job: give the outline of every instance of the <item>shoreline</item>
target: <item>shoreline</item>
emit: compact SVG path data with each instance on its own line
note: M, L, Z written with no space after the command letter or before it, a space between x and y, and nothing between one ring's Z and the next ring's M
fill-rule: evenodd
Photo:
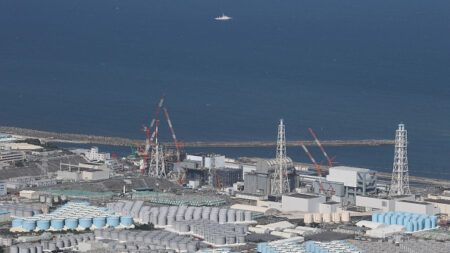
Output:
M91 144L95 144L117 146L128 146L131 144L136 144L143 145L145 141L118 137L112 137L83 134L60 133L22 128L14 127L0 126L0 132L31 138L39 138L46 142L61 143ZM254 147L275 147L277 143L274 141L244 141L240 142L236 141L232 141L228 142L224 141L216 142L184 142L182 145L186 148L215 148ZM324 146L372 146L393 145L395 144L394 140L384 139L367 139L365 140L322 140L321 143ZM297 141L287 141L286 146L300 146ZM317 144L313 141L304 141L303 143L307 146L312 146ZM173 147L175 146L173 142L167 142L161 144L169 147Z

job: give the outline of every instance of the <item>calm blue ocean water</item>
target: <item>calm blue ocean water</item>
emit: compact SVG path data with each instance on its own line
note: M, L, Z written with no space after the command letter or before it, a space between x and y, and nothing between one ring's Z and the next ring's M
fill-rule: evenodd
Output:
M410 143L409 150L410 171L412 175L450 179L450 14L450 2L446 0L426 1L421 0L375 1L348 0L340 1L310 0L163 0L109 0L25 1L1 0L0 8L0 124L44 130L142 138L141 125L149 123L161 94L167 93L166 103L178 137L186 141L275 140L278 120L284 117L287 127L287 139L311 140L307 128L312 127L321 139L393 138L398 123L404 122L409 130ZM343 164L373 168L389 171L392 166L393 147L368 147L346 148L326 148ZM274 156L276 151L269 149L214 150L232 156ZM299 161L309 161L300 149L288 149L289 155ZM231 22L219 22L212 20L223 13L233 17ZM164 122L161 131L162 138L171 139ZM311 148L317 160L323 159L317 149Z

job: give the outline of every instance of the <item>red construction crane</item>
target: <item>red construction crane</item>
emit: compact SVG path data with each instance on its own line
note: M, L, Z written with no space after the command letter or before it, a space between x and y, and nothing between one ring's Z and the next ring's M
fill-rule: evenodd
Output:
M147 152L149 149L150 138L150 134L159 114L160 111L165 99L165 93L163 93L157 108L155 112L154 116L148 128L144 124L143 127L143 131L145 131L147 135L146 137L145 150L147 150L143 152ZM141 153L140 155L142 155Z
M298 142L302 147L305 152L309 157L310 159L313 163L318 171L319 178L320 177L322 176L321 171L324 168L322 168L318 165L313 157L307 148L302 141L298 141ZM325 188L324 190L323 184L321 180L322 179L319 179L319 183L320 189L322 193L325 193ZM331 186L331 188L329 192L331 194L333 194L334 190Z
M325 151L323 147L315 134L311 128L308 128L316 143L319 147L321 150L323 154L327 160L329 164L329 167L333 167L333 163L334 164L338 162L333 162L333 161L335 157L334 156L331 160L328 155Z
M322 168L319 166L307 148L302 141L299 140L298 142L302 147L305 152L313 163L318 171L318 175L321 176L322 176L321 173Z

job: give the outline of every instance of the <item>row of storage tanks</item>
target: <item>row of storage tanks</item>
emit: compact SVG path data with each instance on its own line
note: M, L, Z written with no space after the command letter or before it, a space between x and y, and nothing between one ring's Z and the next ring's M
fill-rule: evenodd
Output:
M61 250L72 248L78 245L79 243L84 242L94 241L95 237L93 233L84 233L86 234L72 235L68 235L57 238L51 241L41 241L40 244L24 244L14 245L10 247L10 253L42 253L43 251L47 251L54 252L58 250L63 251Z
M288 253L294 252L299 253L303 253L307 252L304 246L296 242L281 242L283 243L277 242L270 242L268 243L258 243L257 247L257 251L260 253Z
M344 241L332 241L326 242L310 241L306 241L305 244L306 252L317 253L363 253L364 251L360 249L355 246Z
M174 224L175 221L206 220L214 221L220 224L231 223L253 223L252 212L248 211L231 209L212 207L174 206L166 206L156 207L142 206L137 200L133 205L123 202L107 203L108 210L109 209L119 213L132 216L137 221L144 224L151 223L159 227L163 227Z
M45 203L49 205L56 204L58 203L67 201L68 199L66 195L60 195L62 196L56 195L41 195L39 196L39 200L41 203Z
M31 217L20 217L13 220L11 231L31 231L38 230L43 231L52 230L56 231L65 230L80 230L110 227L133 227L133 218L130 216L116 216L114 211L107 210L107 208L92 206L88 202L76 201L72 201L60 207L49 214L38 214Z
M203 238L205 242L213 245L220 246L229 246L246 243L246 235L248 232L248 225L244 224L219 224L215 222L207 220L202 220L198 221L178 221L172 226L172 230L178 233L188 233L198 237Z
M12 217L31 217L38 214L42 214L42 208L38 206L22 205L15 203L6 203L0 205L0 210L7 211L9 212Z
M406 231L409 232L420 231L425 229L429 229L437 227L438 217L436 216L432 216L420 214L411 213L407 212L385 212L381 213L372 213L372 222L383 223L385 224L406 226Z
M103 239L114 240L118 242L134 242L139 245L140 248L148 247L148 248L153 250L164 249L170 249L178 251L183 251L194 252L199 249L199 241L193 238L185 236L181 236L175 233L170 232L161 230L144 231L128 230L120 230L112 228L108 228L101 230L95 230L94 232L97 238Z
M348 212L337 212L333 213L305 213L304 218L304 223L306 224L310 224L314 222L317 223L342 223L342 222L346 223L350 222L350 213Z

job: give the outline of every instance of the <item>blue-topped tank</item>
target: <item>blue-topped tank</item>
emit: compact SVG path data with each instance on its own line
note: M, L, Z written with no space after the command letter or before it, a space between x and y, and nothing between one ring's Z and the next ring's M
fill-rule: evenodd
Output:
M34 230L36 227L36 221L34 220L24 220L22 226L23 230L28 231Z
M423 230L424 226L424 222L425 218L424 220L421 216L418 220L418 230Z
M404 216L403 215L399 215L397 218L396 224L399 225L405 225L404 222Z
M377 222L381 223L385 223L384 222L385 213L379 213L378 216Z
M127 226L127 227L132 225L133 223L133 218L130 216L121 216L120 218L120 222L123 226Z
M404 219L403 224L406 224L411 221L411 220L410 216L406 216Z
M388 214L385 216L384 223L389 224L391 224L391 215Z
M49 229L50 227L50 220L38 220L37 222L37 226L39 229L40 230L44 230L44 231Z
M395 224L393 225L397 224L397 214L396 216L395 214L391 216L390 224Z
M372 222L378 222L378 213L373 213L372 216Z
M102 228L106 226L106 218L104 217L97 217L93 219L93 224L96 226L94 227L101 228Z
M438 220L437 216L430 216L431 222L431 227L433 228L437 226L437 222Z
M119 217L115 216L110 216L112 217L108 217L107 220L107 224L112 227L114 227L119 226L120 222L120 221Z
M51 227L55 229L56 230L62 230L64 226L64 219L52 219L51 222Z
M408 222L406 226L406 231L409 232L413 232L414 230L412 222Z
M92 218L82 218L80 219L79 220L79 225L83 228L90 228L92 225Z
M430 218L426 218L424 222L424 229L430 229L431 227L431 219Z
M19 218L17 218L13 220L12 223L12 227L18 227L22 226L23 222L23 219Z
M67 228L68 229L72 229L72 230L77 228L78 226L78 219L72 218L70 218L65 220L65 225Z
M418 231L418 221L417 220L413 220L412 224L413 222L413 231Z

